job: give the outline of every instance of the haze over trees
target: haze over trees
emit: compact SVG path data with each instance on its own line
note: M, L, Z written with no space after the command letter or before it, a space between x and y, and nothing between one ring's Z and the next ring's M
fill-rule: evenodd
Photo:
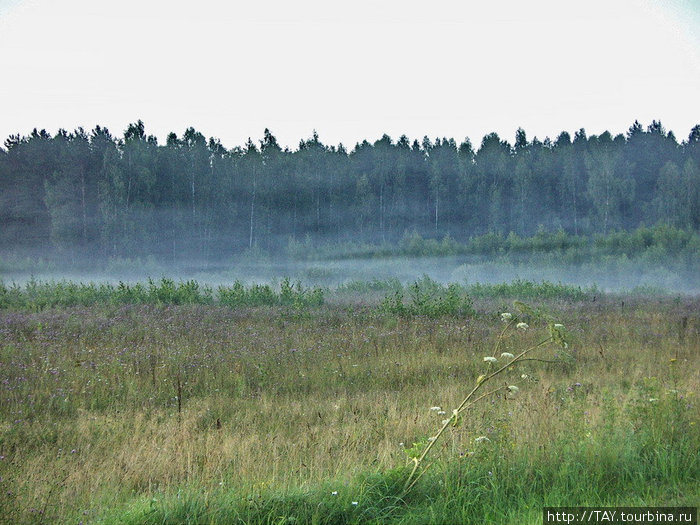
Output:
M332 242L394 243L415 232L426 238L451 238L460 242L490 232L528 236L542 229L586 236L662 223L693 232L700 230L700 124L681 143L656 120L645 128L636 121L625 135L587 135L583 128L572 136L563 131L555 140L530 138L519 128L513 144L493 133L485 136L479 145L442 138L410 142L404 135L395 140L386 135L373 143L364 140L351 149L323 144L316 132L292 151L281 147L267 128L262 139L229 149L190 127L180 136L170 132L164 145L148 134L140 120L116 138L104 127L51 134L36 130L28 136L9 136L0 152L0 242L4 252L35 253L49 249L54 255L79 255L99 258L152 256L167 263L186 259L221 260L254 247L276 253L295 239L315 245Z

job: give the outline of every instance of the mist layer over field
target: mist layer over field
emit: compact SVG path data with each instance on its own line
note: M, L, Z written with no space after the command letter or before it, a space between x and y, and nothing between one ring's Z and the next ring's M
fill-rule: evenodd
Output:
M490 260L478 257L448 256L444 257L395 257L376 259L361 259L290 261L262 258L256 261L241 259L227 266L207 264L188 264L169 267L152 262L115 261L103 270L80 271L47 267L4 272L1 276L5 283L23 284L30 280L47 281L104 282L116 284L120 281L130 283L165 277L180 281L194 280L201 284L213 286L228 285L234 282L276 284L285 276L309 286L335 287L357 281L388 281L394 279L405 285L426 276L442 284L453 283L468 285L478 283L491 284L521 280L526 281L559 283L587 288L596 287L602 291L615 292L630 291L641 288L658 292L685 294L700 294L700 274L689 269L624 260L611 260L579 265Z

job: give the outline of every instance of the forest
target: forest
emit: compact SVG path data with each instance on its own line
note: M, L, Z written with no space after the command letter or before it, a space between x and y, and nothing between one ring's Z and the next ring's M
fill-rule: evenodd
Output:
M512 144L493 133L484 136L477 149L468 138L458 143L452 138L413 140L384 136L372 143L365 140L351 148L323 144L316 132L293 150L282 148L268 128L261 139L230 148L190 127L180 136L170 132L164 145L147 132L140 119L118 137L100 125L87 133L83 128L51 134L35 129L29 136L11 135L0 149L0 255L18 254L103 260L122 257L150 257L168 264L186 260L222 261L253 248L272 255L300 245L317 247L346 242L393 246L410 236L463 243L485 234L532 236L539 232L562 232L574 236L606 235L661 224L696 234L700 228L700 124L693 127L687 139L680 141L657 120L645 127L636 120L625 134L588 135L582 128L572 136L564 130L556 139L530 140L520 127Z

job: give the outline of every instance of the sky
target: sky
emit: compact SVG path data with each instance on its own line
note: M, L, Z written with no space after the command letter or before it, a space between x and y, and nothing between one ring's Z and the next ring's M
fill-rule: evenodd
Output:
M541 139L584 128L589 134L624 133L636 119L646 126L656 118L681 141L700 120L700 0L529 0L434 0L269 0L262 2L222 0L0 0L0 139L42 128L53 134L60 128L105 126L120 137L130 122L143 120L147 131L163 142L171 130L180 135L191 126L229 148L260 139L268 127L283 145L293 149L316 130L324 143L351 146L365 139L373 141L385 133L394 138L450 137L460 141L468 136L477 147L486 133L495 132L512 143L518 127Z

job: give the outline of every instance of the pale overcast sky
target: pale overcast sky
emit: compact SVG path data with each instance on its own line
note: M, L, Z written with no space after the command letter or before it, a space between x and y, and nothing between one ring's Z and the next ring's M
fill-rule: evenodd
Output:
M269 0L265 2L212 0L0 0L0 139L14 133L27 134L35 127L54 133L59 128L106 126L119 137L128 124L142 118L148 132L163 141L170 130L180 135L189 125L231 147L261 138L265 126L292 149L315 129L325 143L352 146L361 139L376 140L385 132L392 136L470 138L477 147L484 134L493 131L512 142L518 126L541 139L584 127L588 133L625 132L636 118L645 125L658 118L682 140L700 120L700 0L530 0L429 1L401 0Z

